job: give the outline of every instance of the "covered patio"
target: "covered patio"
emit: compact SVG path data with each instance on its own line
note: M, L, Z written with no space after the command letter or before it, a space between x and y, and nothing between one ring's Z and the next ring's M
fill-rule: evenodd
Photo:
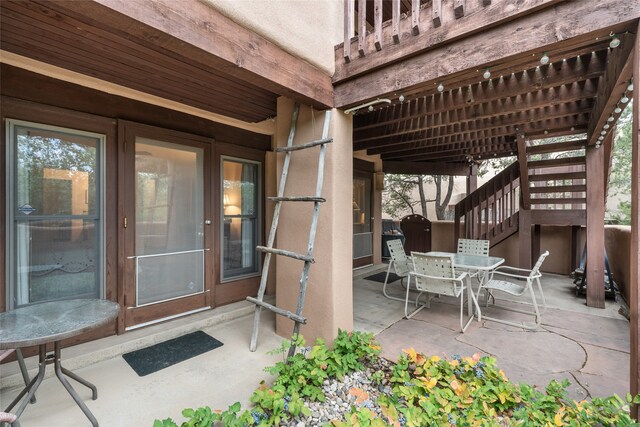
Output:
M577 400L614 394L623 395L628 391L629 365L629 323L619 312L619 304L607 301L605 310L586 307L583 298L574 297L571 281L564 276L545 274L542 283L550 306L543 315L541 330L531 332L486 321L481 324L474 321L463 335L458 331L456 302L443 299L409 320L403 319L403 303L385 298L382 294L382 284L364 278L387 267L383 264L354 271L354 329L376 333L386 359L395 360L403 349L411 347L426 354L450 357L456 354L464 356L479 352L495 356L508 377L515 382L525 381L543 388L552 380L569 379L569 396ZM262 326L260 346L254 354L246 350L251 332L251 307L245 302L231 304L215 321L201 314L187 323L183 318L155 327L145 333L109 337L63 350L65 359L81 375L100 384L100 399L86 402L96 417L107 425L130 426L151 425L155 418L181 419L180 411L188 407L209 406L215 409L223 409L237 401L248 407L248 398L262 379L269 380L269 375L261 369L280 360L280 356L265 354L279 345L281 338L274 333L274 318L270 313ZM190 331L199 328L221 340L225 346L143 377L138 377L119 355L123 352ZM44 381L40 393L48 397L35 405L29 405L21 419L24 426L65 425L82 425L85 421L84 414L64 395L60 385L53 377ZM2 369L2 384L18 384L18 371L15 362ZM17 386L0 389L0 402L8 402L18 391ZM400 295L399 281L389 287ZM32 357L26 361L31 369L36 367ZM95 358L109 348L108 357ZM95 348L87 357L87 347Z

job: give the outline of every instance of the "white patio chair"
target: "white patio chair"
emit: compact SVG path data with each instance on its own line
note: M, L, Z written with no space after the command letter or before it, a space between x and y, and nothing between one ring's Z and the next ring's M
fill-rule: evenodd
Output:
M457 254L463 254L472 255L489 256L490 241L488 240L462 239L458 239ZM483 275L481 278L478 271L469 271L465 269L458 269L456 270L458 273L467 271L471 277L476 277L480 283L487 278Z
M4 423L6 423L11 426L14 427L20 427L20 424L15 415L11 413L4 412L0 412L0 425L4 425Z
M501 323L532 330L538 328L541 323L541 315L546 308L546 302L539 278L541 277L540 268L545 258L550 254L546 250L539 258L534 266L531 270L506 266L498 268L492 272L488 281L482 284L480 289L484 289L493 299L495 306L507 310L535 316L535 324L518 323L501 319L484 316L485 319ZM521 310L516 308L496 305L494 291L500 291L518 297L523 297L528 290L533 307L533 311L527 310ZM543 311L541 312L538 306L533 286L535 280L542 301ZM504 277L526 281L526 284L521 285L507 280L501 280Z
M383 286L383 295L388 298L393 300L404 301L403 298L396 297L389 295L386 291L388 280L392 268L392 266L396 275L401 277L401 284L412 269L412 261L406 254L402 243L400 239L396 239L387 241L387 247L388 247L391 259L388 267Z
M458 239L457 253L462 254L478 255L489 256L489 250L490 244L489 240L460 239Z
M451 296L460 299L460 321L461 333L465 331L475 316L472 313L465 324L463 315L464 307L464 294L467 290L468 297L471 298L475 306L476 311L480 314L480 309L476 298L469 285L469 276L466 272L456 276L454 268L453 256L432 256L421 253L412 252L412 258L414 267L414 271L410 271L405 300L405 317L408 319L412 317L425 307L429 307L431 297L428 294L424 304L419 305L420 296L424 293L430 294ZM416 299L416 310L409 314L407 313L407 309L409 298L409 289L411 282L411 278L413 278L415 288L420 292Z

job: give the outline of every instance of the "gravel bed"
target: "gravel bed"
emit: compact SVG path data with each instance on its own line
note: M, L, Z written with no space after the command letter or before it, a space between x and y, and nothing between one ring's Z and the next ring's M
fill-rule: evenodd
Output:
M380 358L364 371L358 371L344 376L342 380L332 379L324 381L322 388L326 398L325 402L306 401L306 405L312 411L310 416L300 416L281 424L280 427L312 427L321 426L334 420L344 420L345 416L350 413L352 407L366 407L381 417L381 410L377 403L378 397L381 393L391 393L391 389L388 383L387 377L392 365L387 359ZM383 371L385 375L380 384L373 384L371 380L372 374L377 371Z

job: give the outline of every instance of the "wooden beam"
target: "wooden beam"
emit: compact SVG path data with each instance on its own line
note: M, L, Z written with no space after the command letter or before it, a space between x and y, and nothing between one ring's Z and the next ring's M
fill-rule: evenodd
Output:
M367 154L372 155L380 154L385 158L390 158L387 156L407 156L429 154L461 149L467 149L471 150L481 145L485 147L491 146L493 149L497 146L507 145L511 146L513 138L509 136L487 137L481 137L473 139L463 133L458 135L448 136L435 139L429 142L422 139L418 139L411 143L411 148L405 145L404 140L399 140L397 145L401 146L395 150L393 145L379 149L371 149L367 150Z
M586 184L581 184L579 185L570 185L548 186L535 186L530 188L530 193L533 194L546 193L550 194L559 193L569 193L586 192ZM533 162L529 162L530 164Z
M360 57L364 57L366 52L365 51L365 40L367 29L366 5L366 1L362 0L358 2L358 14L357 18L358 26L358 52Z
M415 130L411 129L404 133L393 134L389 136L383 134L379 136L373 137L366 141L354 141L354 150L367 149L373 154L380 154L392 151L401 151L430 146L429 141L452 136L463 136L468 140L506 136L514 136L518 131L524 132L528 135L541 134L559 129L566 130L572 128L585 128L588 123L588 118L585 114L575 116L545 120L533 123L527 123L520 126L516 125L479 127L475 129L472 123L454 124L443 127L422 126Z
M393 40L396 44L400 42L400 0L392 0L392 36Z
M630 299L629 303L630 311L630 391L634 396L640 393L640 301L639 293L640 289L640 102L636 99L633 105L632 144L631 203L631 229L630 252ZM633 72L636 94L640 90L636 87L640 81L640 37L636 37L633 64ZM631 412L632 419L637 419L639 415L638 405L632 405ZM640 31L640 24L636 32Z
M478 187L478 180L477 171L478 167L476 164L472 164L469 169L470 169L469 174L466 181L466 194L468 195L475 191Z
M550 225L586 225L586 214L585 210L572 209L572 210L545 210L531 210L531 220L533 224Z
M382 7L382 0L375 0L374 5L374 44L377 51L380 51L382 48L382 16L383 12Z
M391 174L409 174L432 175L463 176L468 176L470 172L469 167L467 163L446 163L438 162L434 163L426 162L413 162L391 161L383 161L383 172Z
M516 135L517 147L517 154L519 166L520 176L521 200L521 206L526 210L530 209L529 175L527 154L526 147L526 142L524 134L520 133Z
M455 18L458 19L464 16L465 12L465 0L454 0L453 5Z
M561 205L568 204L582 204L586 203L586 198L582 197L582 198L578 197L566 198L555 198L552 197L548 198L530 198L530 205L546 205L563 204Z
M354 34L354 20L355 4L355 0L344 0L344 29L343 58L348 64L351 60L351 39Z
M532 245L532 214L530 210L526 209L519 209L519 268L531 269Z
M623 34L618 36L621 42L620 46L611 50L606 70L601 83L599 86L596 102L591 115L590 122L587 134L588 145L595 145L597 141L603 126L607 121L610 115L613 115L613 110L626 89L633 70L631 59L636 35L631 34Z
M437 28L442 25L442 0L432 0L432 18L433 26ZM354 70L349 70L350 74L354 73ZM405 52L402 56L406 56Z
M399 121L415 119L427 115L432 115L459 110L464 110L467 116L480 115L479 117L527 111L532 109L549 107L591 98L597 95L598 82L596 78L600 76L604 67L602 64L580 67L584 71L574 75L572 70L579 67L566 68L561 72L545 72L529 71L518 75L514 78L506 78L500 82L483 82L474 85L406 101L402 104L396 104L373 113L357 114L354 119L354 128L359 129L382 126Z
M204 2L192 1L177 7L173 0L159 0L151 2L136 2L124 0L96 0L88 2L55 2L56 8L63 8L73 14L80 14L91 19L96 26L120 32L130 37L134 37L205 67L229 73L246 82L315 107L324 109L333 106L333 91L330 77L324 72L305 61L285 51L273 43L231 20Z
M605 210L604 189L604 152L601 148L590 147L586 148L586 174L587 184L586 198L587 204L587 248L586 279L588 284L586 298L588 307L605 308L604 269L604 254L605 242L604 219Z
M412 0L412 33L414 36L419 34L420 32L419 24L420 20L420 0Z
M585 156L576 156L574 157L565 157L553 159L549 159L534 161L529 161L529 169L538 169L551 167L562 166L566 166L585 165Z
M640 2L629 2L590 0L582 0L578 2L526 2L537 6L535 15L514 15L512 10L507 11L512 2L506 1L484 8L484 13L479 13L479 23L470 19L464 22L483 32L446 44L442 43L442 37L423 44L419 39L423 33L435 38L439 31L424 32L415 38L415 42L407 45L415 46L416 51L410 61L405 60L410 54L405 51L386 49L376 56L376 62L354 61L349 69L337 67L334 82L339 83L335 88L335 103L338 108L354 105L377 96L384 96L413 88L426 82L437 81L440 77L467 70L477 69L483 65L502 61L518 55L525 57L540 53L540 46L558 47L565 41L572 43L592 41L599 35L604 35L611 31L622 31L640 17ZM512 20L499 26L489 27L487 20L494 22L490 15L501 10L503 14L501 20ZM359 73L355 71L356 67L367 73L355 78ZM441 61L443 57L456 58L455 61ZM506 40L517 40L517 43L505 43ZM458 29L443 27L448 32ZM517 9L524 12L526 7ZM531 13L532 9L527 9L526 13ZM347 77L351 80L342 83ZM391 64L394 60L399 62Z
M529 181L556 181L569 180L586 179L586 172L582 171L583 172L564 172L541 174L529 175Z
M535 154L554 153L559 152L579 150L585 148L586 140L582 139L579 140L575 140L558 143L553 143L530 146L527 149L527 153L532 155Z

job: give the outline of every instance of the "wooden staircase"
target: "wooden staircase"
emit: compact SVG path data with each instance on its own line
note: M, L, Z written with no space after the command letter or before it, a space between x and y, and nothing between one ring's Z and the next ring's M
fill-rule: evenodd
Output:
M520 230L521 224L576 226L586 225L586 165L584 151L584 141L573 141L532 145L527 146L522 140L518 160L512 164L458 203L455 208L455 239L463 238L489 240L491 246L495 246Z

